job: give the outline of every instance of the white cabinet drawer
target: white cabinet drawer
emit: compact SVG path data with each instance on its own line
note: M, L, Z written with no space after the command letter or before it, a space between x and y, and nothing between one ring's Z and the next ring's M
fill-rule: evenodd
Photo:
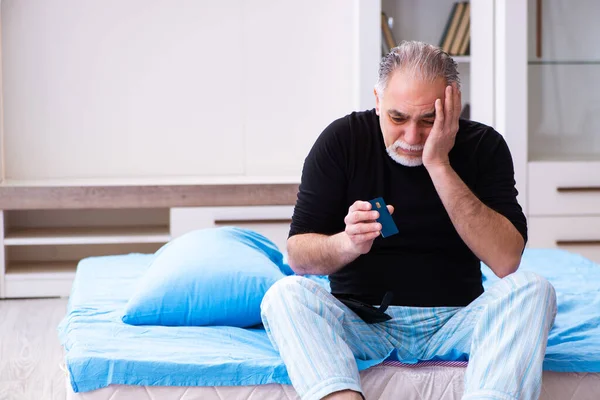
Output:
M600 264L600 216L596 217L532 217L528 218L528 247L533 248L560 248L571 252L580 254Z
M25 280L17 279L13 279L5 281L5 290L6 288L5 298L26 298L49 297L69 297L71 290L74 278L60 278L56 279L41 278L37 279L29 279Z
M536 216L563 215L583 215L600 214L600 162L530 162L528 166L528 181L529 215Z
M286 245L294 206L247 206L243 207L193 207L171 208L170 213L170 233L173 238L193 230L222 226L235 226L252 230L263 235L275 243L282 252L286 252Z

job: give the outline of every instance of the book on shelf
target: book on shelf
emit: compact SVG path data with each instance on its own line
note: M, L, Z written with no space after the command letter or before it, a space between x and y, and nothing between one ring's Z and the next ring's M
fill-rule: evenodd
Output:
M461 42L461 44L459 48L458 55L463 55L461 56L469 55L470 53L470 21L468 21L467 24L466 33L463 38Z
M382 31L381 49L382 53L382 57L383 57L389 53L391 49L389 48L385 39L385 36Z
M381 14L382 45L382 50L385 56L393 48L397 45L391 29L387 15L383 11Z
M466 1L459 2L455 2L452 7L440 41L439 47L449 54L454 56L465 55L469 54L470 44L470 3Z
M457 31L450 50L450 55L466 55L461 53L461 46L468 36L470 36L469 32L470 20L470 3L465 3L464 9L459 23Z

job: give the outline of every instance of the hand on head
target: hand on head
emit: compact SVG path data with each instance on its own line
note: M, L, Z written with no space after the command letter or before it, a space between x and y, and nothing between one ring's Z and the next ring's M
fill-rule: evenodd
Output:
M434 124L425 143L423 151L423 165L427 168L439 165L449 165L449 159L448 155L454 144L459 125L459 119L461 111L461 93L456 84L446 86L444 103L440 98L435 101L435 119Z

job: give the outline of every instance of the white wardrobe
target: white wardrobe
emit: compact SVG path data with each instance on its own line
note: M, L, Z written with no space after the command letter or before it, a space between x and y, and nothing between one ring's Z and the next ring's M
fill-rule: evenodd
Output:
M438 44L453 5L453 0L230 0L226 1L88 0L2 0L0 7L1 38L0 195L0 297L67 296L78 259L88 256L138 251L150 253L171 238L191 229L233 223L261 229L283 247L294 199L294 185L299 182L303 160L319 133L332 121L352 111L374 107L373 87L381 54L381 11L394 19L393 32L396 40L422 40ZM492 125L507 138L514 160L520 199L530 219L530 247L565 247L600 260L600 148L596 132L598 59L592 51L596 24L586 21L599 13L594 0L542 0L542 57L534 57L538 0L470 0L470 55L458 59L465 99L471 104L471 118ZM34 202L15 200L14 194L38 193ZM582 119L574 125L567 122L573 114ZM63 204L55 196L71 193ZM171 186L179 188L180 197L172 196ZM146 190L152 190L152 201L145 201ZM114 202L104 196L115 192Z

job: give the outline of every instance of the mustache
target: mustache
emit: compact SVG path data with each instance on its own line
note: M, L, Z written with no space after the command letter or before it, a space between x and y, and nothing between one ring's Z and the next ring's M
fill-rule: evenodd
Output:
M390 148L394 150L399 148L404 150L413 151L419 151L423 150L424 146L425 145L412 145L404 142L400 140L395 141L390 147Z

